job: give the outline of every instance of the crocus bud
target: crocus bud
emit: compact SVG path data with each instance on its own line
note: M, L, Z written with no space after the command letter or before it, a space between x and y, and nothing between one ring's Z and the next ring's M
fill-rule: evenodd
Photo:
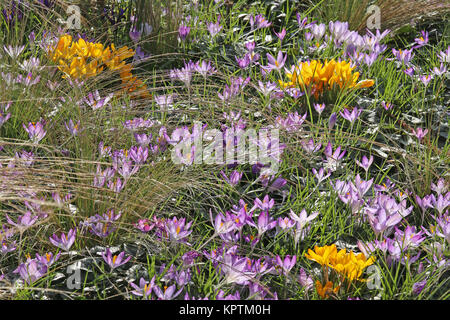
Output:
M329 119L329 130L333 130L332 129L334 126L337 120L337 115L336 113L332 113Z

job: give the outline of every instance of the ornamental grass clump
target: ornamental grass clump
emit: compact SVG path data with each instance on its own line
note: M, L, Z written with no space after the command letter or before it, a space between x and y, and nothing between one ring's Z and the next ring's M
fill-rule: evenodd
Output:
M296 66L291 67L290 72L286 72L287 82L279 80L280 87L284 89L291 88L299 88L306 92L310 90L316 98L324 92L324 90L332 90L336 87L340 87L340 90L366 88L374 85L374 81L370 79L366 80L358 81L360 74L359 72L353 72L356 66L352 66L351 62L344 61L336 62L333 58L330 62L326 59L324 63L318 60L314 60L305 62L301 62Z

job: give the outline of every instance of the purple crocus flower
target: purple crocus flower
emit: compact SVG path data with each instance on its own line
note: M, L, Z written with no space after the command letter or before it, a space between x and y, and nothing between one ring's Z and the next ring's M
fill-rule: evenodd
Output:
M6 113L10 106L11 106L12 102L8 102L8 103L4 105L0 104L0 127L10 118L11 114L12 113Z
M248 263L248 258L244 257L238 257L235 253L231 252L226 252L223 257L221 262L220 267L221 272L225 275L225 283L228 284L235 283L239 285L244 285L248 283L256 274L250 270Z
M251 211L252 211L256 208L258 208L264 211L268 211L269 210L274 206L275 200L270 198L269 195L266 195L263 199L262 201L258 198L257 197L254 201L254 206Z
M172 300L175 298L182 292L183 288L182 288L177 291L176 290L176 285L174 284L168 287L166 286L164 286L162 291L158 286L154 286L153 290L156 295L161 300Z
M397 204L394 198L383 194L379 194L374 203L366 207L365 211L368 216L370 224L372 228L377 235L392 227L396 225L405 217L411 213L413 207L406 209L401 202L401 204Z
M441 63L450 63L450 45L449 45L446 51L441 51L438 56L439 59Z
M105 252L101 254L105 262L110 266L112 270L128 262L131 258L131 256L128 257L124 259L125 252L121 252L119 255L115 255L113 256L109 248L107 248Z
M413 49L407 50L401 50L392 49L392 52L396 59L406 65L409 65L411 60L414 56L412 53Z
M349 121L353 124L354 122L359 116L361 114L362 110L355 107L351 112L346 108L343 112L340 112L340 115L345 119Z
M327 171L325 172L323 168L321 167L318 172L314 167L312 170L313 173L317 179L319 184L324 180L328 178L331 174L331 172ZM323 174L326 173L326 175Z
M292 220L296 222L297 226L297 229L303 229L306 225L308 223L314 219L318 216L319 212L314 212L310 215L308 216L306 211L304 208L300 213L299 215L295 214L291 209L289 215Z
M27 127L24 123L23 127L29 135L29 137L32 141L33 143L37 143L42 140L45 136L47 132L44 129L44 125L43 123L38 121L39 122L29 122Z
M425 287L427 283L427 282L426 278L425 280L418 282L414 283L412 287L412 292L414 295L418 295L422 292Z
M308 17L302 18L300 13L296 13L296 19L300 30L312 28L311 27L316 23L314 22L308 24L307 22L308 20Z
M405 73L405 74L411 77L413 76L415 71L413 67L409 67L411 68L408 68L402 71Z
M254 17L255 16L251 15L249 20L251 27L252 30L254 30L255 22L256 24L256 29L264 28L268 27L272 25L272 23L268 22L264 16L260 14L259 14Z
M382 107L386 110L388 110L392 108L394 106L389 102L382 101L381 104Z
M141 165L145 163L148 157L149 150L148 147L143 148L142 146L137 147L135 146L134 146L130 148L129 153L130 158L133 160L136 165Z
M47 265L42 263L35 259L32 259L28 258L26 262L19 265L13 272L14 273L18 273L23 280L28 284L32 284L33 283L37 280L41 278L47 273L48 269Z
M428 132L428 129L423 130L422 128L416 128L418 129L413 129L412 132L418 139L420 141L425 137Z
M441 194L440 193L436 199L436 196L434 194L430 195L433 206L433 208L437 210L439 213L441 215L447 207L448 206L450 205L450 193L447 193L445 196Z
M226 182L232 186L234 186L238 184L242 177L243 173L241 171L241 173L235 170L230 174L230 178L227 177L223 171L220 171L220 173L222 177Z
M51 243L57 247L67 251L69 251L71 246L72 246L75 241L76 233L76 229L70 229L67 235L67 237L63 232L59 238L55 233L49 239Z
M137 143L141 146L148 146L152 140L153 137L151 133L148 135L144 133L142 134L134 133L134 137Z
M84 103L90 107L94 110L97 110L103 107L108 106L109 101L113 98L113 93L108 95L103 98L101 98L98 90L94 91L96 92L92 92L88 93L88 96L83 99L80 103Z
M295 255L291 257L290 255L286 255L284 259L280 259L282 258L279 256L276 257L276 261L277 265L281 268L281 274L287 276L290 271L295 265L297 261L297 257Z
M333 112L330 116L329 120L329 124L328 125L329 130L332 130L337 120L337 114Z
M190 32L191 28L187 26L183 25L180 25L178 32L178 35L181 40L185 40L186 38Z
M431 190L436 192L438 194L443 194L447 192L448 187L446 181L442 178L440 178L437 182L437 184L431 183Z
M214 227L215 231L218 235L225 234L226 234L236 229L236 225L234 221L226 218L222 213L217 214L213 222L212 213L210 209L210 215L211 221Z
M155 225L154 223L150 223L148 219L139 219L137 223L134 224L135 227L141 231L145 233L149 232L151 230L155 227Z
M355 160L358 166L362 167L367 173L369 168L373 162L374 159L372 155L371 155L369 159L364 155L362 158L361 162L360 162L357 160Z
M32 212L28 211L23 215L18 217L17 219L17 223L12 220L8 215L9 214L5 214L7 222L11 225L15 226L16 227L21 230L27 228L31 226L37 221L39 217L36 215L37 216L32 216Z
M65 126L66 128L69 132L71 134L74 136L77 136L79 132L83 131L82 130L82 128L80 131L80 119L75 125L74 123L71 118L70 120L69 118L69 123L65 122Z
M58 260L61 254L62 253L58 253L56 256L51 253L52 252L48 253L44 254L46 255L40 256L40 255L36 253L36 260L40 262L42 264L47 266L48 267Z
M281 51L279 51L277 55L277 56L276 60L271 54L267 53L268 64L266 68L268 68L268 70L281 70L283 67L286 61L287 57L287 55L283 56L283 52Z
M308 142L301 141L301 144L304 150L309 153L314 153L320 150L320 149L322 145L321 143L315 144L314 145L314 141L312 138L307 141Z
M212 22L207 23L207 27L208 31L213 38L221 31L223 27L220 24L220 15L219 15L217 20L216 23L212 23Z
M419 80L423 83L425 87L428 86L428 85L432 79L432 75L421 75L420 77L419 75Z
M286 35L286 30L284 27L280 33L275 32L275 35L281 40L279 41L283 41Z
M151 280L150 282L145 281L145 279L141 277L140 279L139 286L138 286L132 282L130 284L135 290L131 292L133 294L137 296L142 296L144 300L145 299L148 299L151 295L153 289L155 285L155 280L156 276L154 276Z
M416 49L421 47L427 44L429 39L428 36L428 32L423 30L424 31L421 31L422 36L420 38L416 38L414 39L416 44L418 45L412 48L415 49Z
M323 103L321 104L313 104L314 108L317 112L320 115L323 111L325 108L325 104Z
M165 226L165 230L169 239L169 240L177 242L185 242L187 237L192 233L192 230L189 230L193 222L192 221L186 224L186 219L184 218L179 219L175 216L174 218L170 220L166 220Z
M9 45L3 47L6 54L8 54L12 59L16 60L18 57L23 51L25 47L26 46L13 46Z
M172 107L174 102L173 95L169 94L171 95L159 95L155 96L155 101L157 105L161 107L162 110L166 110L171 107Z
M262 211L259 215L257 220L257 224L255 224L251 218L248 218L247 223L249 225L258 229L258 239L267 231L272 229L276 227L277 223L277 221L272 219L269 214L268 211Z
M439 77L446 73L447 72L447 68L445 67L443 63L441 63L440 66L440 68L434 67L431 71L435 76Z
M247 53L242 59L235 57L236 61L241 69L243 69L247 68L250 64L250 57Z

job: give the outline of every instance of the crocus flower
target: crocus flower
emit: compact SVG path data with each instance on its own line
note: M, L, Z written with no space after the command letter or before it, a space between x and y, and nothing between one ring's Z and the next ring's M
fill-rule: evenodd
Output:
M191 28L187 26L183 25L180 25L178 32L179 32L178 35L181 40L185 40L188 35L190 32Z
M145 279L141 277L140 279L139 286L138 286L132 282L130 284L135 290L131 292L133 294L137 296L142 296L144 300L145 299L146 299L150 296L155 285L155 277L156 279L155 275L151 280L150 282L145 281Z
M286 255L284 259L280 259L282 258L279 256L276 257L276 262L281 269L281 273L286 276L287 276L291 269L295 266L297 259L297 258L295 255L291 257L290 255Z
M346 108L343 112L340 112L340 115L345 119L349 121L353 124L356 119L358 118L362 111L363 110L358 110L355 106L351 112Z
M254 28L255 22L256 24L256 29L264 28L268 27L272 25L272 23L268 22L264 16L260 14L259 14L254 17L252 14L249 19L251 27L252 31Z
M298 229L303 229L306 225L308 223L314 219L318 216L319 212L314 212L310 215L308 217L306 210L304 209L301 211L299 215L295 214L294 211L293 212L291 208L289 215L289 216L292 220L296 222Z
M419 80L426 86L424 87L428 86L429 82L432 80L432 76L430 75L421 75L420 77L419 75Z
M79 132L83 131L81 130L80 129L80 121L78 121L75 125L74 123L71 118L70 120L69 118L69 123L65 122L65 126L68 131L74 136L77 136Z
M43 123L38 121L39 122L29 122L27 127L24 123L23 127L29 135L29 137L32 141L33 143L37 143L42 140L45 136L47 132L44 129L44 125Z
M444 51L441 51L438 56L438 57L441 63L450 63L450 47L449 45L447 49L444 53Z
M328 126L329 130L333 130L332 129L334 126L337 120L337 115L336 113L332 113L330 116Z
M258 237L259 238L267 231L272 229L276 227L277 223L277 221L272 219L269 215L268 211L264 211L260 213L258 217L257 223L256 225L250 217L247 221L247 224L258 229Z
M206 77L211 75L217 72L217 71L212 65L211 61L206 62L205 60L201 61L197 61L197 62L195 65L195 71L199 73L204 77L206 78Z
M371 155L369 159L364 155L362 158L361 162L360 162L357 160L354 161L367 172L369 168L373 162L374 159L372 155Z
M325 172L323 168L320 168L318 172L314 167L312 170L312 171L316 178L317 178L318 182L319 185L320 183L331 175L331 172L327 171L325 176L324 173Z
M177 219L177 217L172 218L174 219L168 220L166 221L165 226L165 230L170 240L177 242L185 242L187 237L192 233L192 230L189 230L193 222L192 221L186 224L186 220L185 218Z
M280 33L275 32L275 35L281 40L279 41L283 41L284 37L285 39L286 34L286 30L284 27Z
M241 171L241 173L235 170L230 174L230 178L227 177L223 171L220 171L220 173L222 177L226 182L232 186L234 186L238 184L242 177L243 173Z
M447 68L445 67L443 63L441 63L440 66L440 68L435 67L431 70L433 74L439 77L446 73L447 72Z
M433 206L433 208L437 210L440 213L438 214L442 214L446 208L446 207L450 205L450 193L447 193L445 196L441 194L440 193L436 199L436 196L434 194L430 195Z
M322 145L321 143L315 144L313 139L312 138L307 141L308 142L301 141L301 144L304 150L309 153L314 153L320 150L320 149Z
M95 92L93 92L89 93L87 97L82 100L82 103L84 103L91 107L93 110L97 110L103 107L108 106L109 101L113 98L113 93L108 95L103 98L101 98L99 93L97 89Z
M402 71L405 73L405 74L411 77L413 76L415 71L413 67L409 67L411 68L408 68Z
M318 113L320 115L323 111L325 107L325 104L323 103L321 104L313 104L314 108Z
M381 105L385 110L388 110L392 108L392 104L388 102L383 101L382 100Z
M182 292L183 288L180 288L177 292L176 289L176 285L174 284L168 287L166 286L164 286L162 291L158 286L154 286L153 290L156 295L161 300L172 300L175 298Z
M16 60L18 57L23 51L25 47L26 46L15 46L7 45L9 46L4 46L4 49L5 53L9 55L12 59Z
M373 204L370 205L365 208L366 213L369 219L369 222L372 228L377 235L392 227L396 225L405 217L411 213L413 207L408 208L404 207L403 203L398 204L395 200L387 195L380 194L375 200Z
M40 255L36 253L36 259L41 263L47 266L48 267L58 260L61 254L62 253L58 253L56 256L51 253L52 252L48 253L44 254L46 255L40 256Z
M11 106L12 102L8 102L7 104L3 105L0 104L0 127L10 118L11 114L12 113L6 113L10 106Z
M423 130L422 128L416 128L418 129L413 129L412 132L418 139L420 141L425 137L428 132L428 129Z
M305 288L306 291L308 291L314 286L314 282L311 276L308 276L303 268L300 268L299 275L299 282L301 286Z
M427 283L427 282L426 278L425 280L418 282L414 283L412 287L412 292L414 295L418 295L422 292L425 287Z
M396 58L399 61L406 65L409 65L411 60L412 59L414 55L412 53L413 49L407 50L401 50L392 49L393 54Z
M76 233L76 229L70 229L67 235L67 237L63 232L59 238L55 233L49 239L52 244L64 250L68 251L75 241Z
M263 199L263 201L262 201L258 198L257 197L254 201L254 207L251 211L255 208L258 208L264 211L268 211L269 210L274 206L275 200L270 198L269 195L266 195Z
M287 55L283 56L283 52L281 51L279 51L276 60L271 54L267 53L268 64L267 67L270 70L280 70L283 68L287 58Z
M417 44L418 45L413 48L415 49L419 48L427 44L429 39L428 38L428 32L426 31L421 31L422 36L420 38L416 38L414 39Z
M42 263L35 259L32 259L28 258L26 262L19 265L13 272L14 273L18 273L23 280L28 284L31 284L42 277L47 273L48 269L47 265Z
M128 262L131 258L131 256L130 256L125 259L124 258L125 252L121 252L119 255L115 255L113 256L109 248L107 248L105 252L101 254L105 262L110 266L112 270Z
M437 182L437 184L431 183L431 190L434 191L439 194L443 194L446 193L448 188L447 185L446 181L442 178L440 178Z
M241 69L243 69L247 68L250 64L250 58L248 54L246 54L242 59L235 57L236 61Z
M214 38L222 29L223 28L220 24L220 16L218 16L216 23L212 23L212 22L207 23L207 28L211 36L212 37Z
M32 217L32 212L28 211L23 215L18 217L17 219L17 223L12 220L8 215L9 214L5 214L7 222L11 225L12 225L18 228L18 229L22 229L27 228L31 226L37 221L39 217L37 215L33 216Z

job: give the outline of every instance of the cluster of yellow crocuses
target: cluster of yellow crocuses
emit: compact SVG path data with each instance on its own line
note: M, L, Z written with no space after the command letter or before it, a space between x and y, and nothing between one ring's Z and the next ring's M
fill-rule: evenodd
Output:
M131 73L132 66L123 60L131 57L135 54L134 50L130 49L126 46L116 49L114 44L105 47L102 43L89 42L81 38L74 42L71 35L64 35L59 38L57 45L49 48L48 53L51 59L58 64L58 68L64 73L63 77L82 80L96 76L102 72L105 67L111 71L118 71L122 81L122 89L119 93L127 92L136 94L143 98L150 97L146 85Z
M328 280L328 267L329 267L336 271L339 276L346 278L350 282L360 279L364 269L374 263L375 259L373 256L368 258L362 253L356 254L352 251L347 252L346 248L338 251L336 246L334 243L333 245L321 247L315 246L314 251L309 248L308 253L304 255L309 259L315 261L324 267L324 276L326 283L323 287L320 282L316 283L316 287L317 291L322 298L327 297L327 290L323 290L326 288L331 289L333 284ZM339 287L332 291L336 292Z
M353 73L355 66L352 67L350 62L344 61L337 62L334 59L330 61L326 60L323 64L320 60L314 60L305 62L301 62L296 66L292 66L290 72L286 72L286 76L290 80L286 82L279 81L281 88L300 88L304 91L311 90L310 92L314 94L316 98L325 90L330 90L337 86L341 89L348 88L356 88L354 89L370 87L374 85L374 81L370 79L357 82L361 73L357 72Z

